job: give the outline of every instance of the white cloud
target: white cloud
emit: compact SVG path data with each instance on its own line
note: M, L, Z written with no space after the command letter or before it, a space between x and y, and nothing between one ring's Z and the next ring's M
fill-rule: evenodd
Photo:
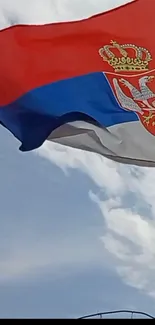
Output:
M100 187L106 187L107 193L109 195L116 192L122 193L124 187L124 183L121 178L119 173L120 165L116 165L113 161L105 159L99 155L74 149L55 144L50 142L46 142L42 147L36 150L36 153L40 154L41 156L46 158L60 167L66 172L68 168L78 168L90 177L91 177L94 182ZM110 172L110 177L108 176Z
M32 24L39 24L70 20L80 19L96 14L96 13L110 9L131 1L131 0L126 1L124 0L96 0L95 2L92 0L85 0L85 2L82 0L45 0L47 1L39 0L0 0L0 28L3 28L9 25L18 23L25 24L23 23Z
M116 197L112 200L103 201L97 196L91 193L90 194L91 199L96 202L102 212L105 223L105 232L102 238L105 248L114 256L114 264L119 275L123 278L126 283L146 292L151 296L155 296L155 276L154 272L155 268L155 245L154 241L155 235L155 219L154 215L155 203L152 196L155 195L155 189L153 188L155 172L153 169L141 168L135 168L136 172L140 171L140 177L131 176L131 171L132 167L125 167L123 173L119 174L122 176L122 182L125 178L126 187L123 195L119 199ZM135 205L130 204L130 208L126 208L125 205L124 196L128 196L130 200L131 190L134 194ZM141 201L147 209L147 214L144 210L142 215L140 209L140 205Z
M155 295L155 276L154 272L155 268L155 246L154 242L155 234L155 199L154 201L155 193L154 181L155 179L155 170L152 168L143 168L122 165L108 160L98 155L69 148L46 142L37 152L43 157L56 164L66 172L69 168L78 168L90 177L100 189L99 194L89 193L91 199L97 204L101 211L105 222L104 233L101 239L105 248L113 258L113 266L125 283L143 291L154 297ZM103 193L106 198L101 199Z

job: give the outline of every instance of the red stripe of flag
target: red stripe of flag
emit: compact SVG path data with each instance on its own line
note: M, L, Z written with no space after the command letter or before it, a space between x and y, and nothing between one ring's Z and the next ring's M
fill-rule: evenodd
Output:
M5 105L32 89L52 82L93 72L104 71L113 71L111 67L107 63L103 61L98 52L103 45L110 44L111 39L121 43L131 43L145 47L149 50L155 59L155 47L154 40L155 20L154 16L155 12L155 0L137 0L132 3L99 15L80 21L65 23L50 24L41 26L27 25L22 25L11 27L0 32L0 105ZM155 69L154 60L150 62L150 68Z

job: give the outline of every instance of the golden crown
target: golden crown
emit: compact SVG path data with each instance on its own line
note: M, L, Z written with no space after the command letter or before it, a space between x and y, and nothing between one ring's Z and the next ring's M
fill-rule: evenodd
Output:
M121 45L119 44L115 41L110 41L111 45L106 45L99 49L99 53L103 60L108 62L108 64L114 68L115 72L127 71L131 72L132 71L147 71L149 63L152 59L151 55L147 49L131 44L127 44Z

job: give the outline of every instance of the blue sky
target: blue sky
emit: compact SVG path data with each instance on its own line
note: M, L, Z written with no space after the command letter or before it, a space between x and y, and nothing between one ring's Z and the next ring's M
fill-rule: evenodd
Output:
M1 182L0 191L0 204L1 208L0 221L0 317L79 317L84 314L107 310L125 308L142 310L155 315L154 307L155 291L155 246L154 242L155 234L155 189L154 185L155 177L154 169L140 168L118 164L91 153L74 150L47 142L39 149L30 153L21 153L18 149L20 144L8 131L0 127L0 178ZM0 28L16 23L40 23L66 20L79 19L124 3L125 1L118 1L86 0L84 6L82 0L46 0L46 6L43 0L0 0Z

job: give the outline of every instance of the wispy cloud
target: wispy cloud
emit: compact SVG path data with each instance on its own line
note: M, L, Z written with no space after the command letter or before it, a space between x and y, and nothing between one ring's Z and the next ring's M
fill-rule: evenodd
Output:
M150 295L155 297L155 285L153 285L155 278L154 272L155 266L155 246L154 242L155 234L155 219L154 215L155 209L155 189L154 185L155 173L154 169L133 167L118 164L110 161L100 156L89 153L67 148L46 142L37 152L42 156L48 159L66 171L69 168L77 168L88 175L95 183L100 188L97 194L90 192L90 199L97 204L101 211L105 222L104 233L101 239L105 248L113 257L113 265L121 278L127 284L144 291Z
M69 168L79 169L86 174L100 187L106 187L107 194L114 193L119 190L120 194L123 190L124 184L121 179L119 171L121 167L113 162L95 154L74 149L55 144L54 143L46 142L42 147L36 150L36 153L48 159L55 164L60 167L66 172L67 172ZM108 176L110 171L110 177Z
M124 201L122 196L117 203L110 200L104 201L100 200L96 195L92 194L90 196L97 204L101 210L106 224L106 231L102 238L105 248L114 256L115 262L116 270L126 283L143 290L149 294L155 296L154 276L155 262L155 247L154 243L155 233L155 220L151 210L154 204L150 208L150 211L148 205L148 214L143 213L139 211L138 206L139 202L130 208L124 207ZM144 193L139 199L135 192L135 200L141 200L147 207L148 203L147 198ZM130 191L125 193L130 197ZM137 182L140 182L140 178ZM137 192L138 195L141 192Z

